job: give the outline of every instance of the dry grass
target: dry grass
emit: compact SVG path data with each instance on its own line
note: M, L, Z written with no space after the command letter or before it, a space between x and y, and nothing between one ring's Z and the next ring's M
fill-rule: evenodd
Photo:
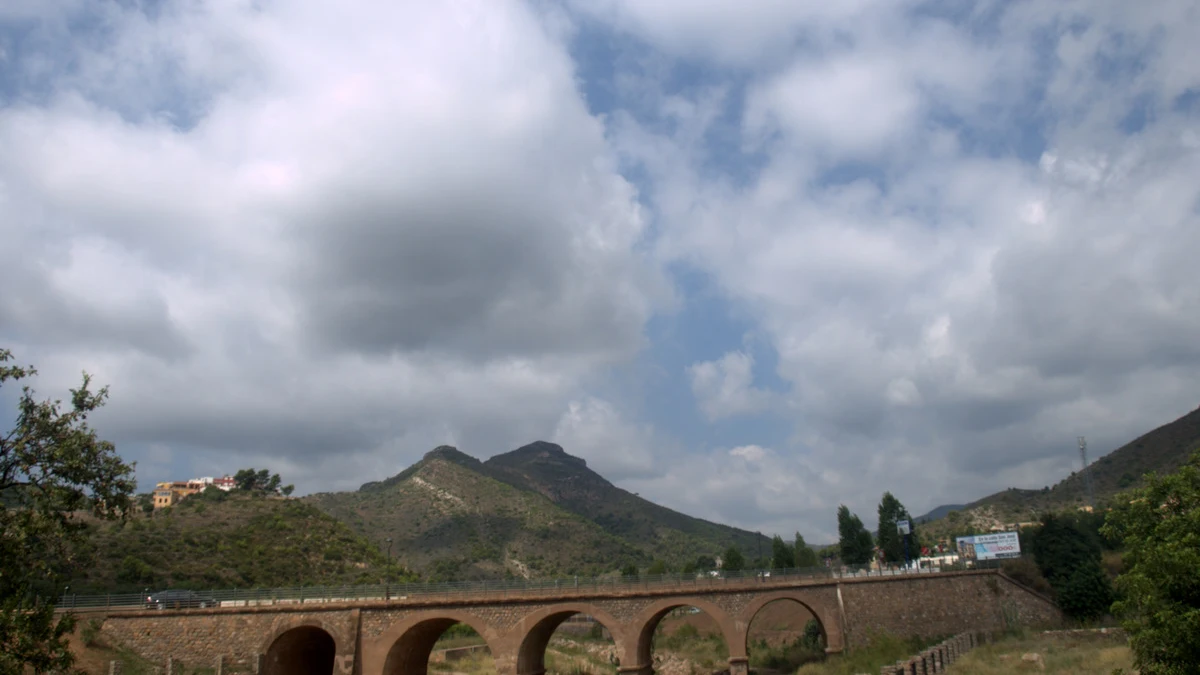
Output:
M948 673L963 675L1004 675L1020 673L1044 673L1048 675L1107 675L1117 669L1132 672L1132 655L1122 635L1092 633L1088 634L1034 634L1024 637L1010 638L973 650L949 668ZM1037 664L1023 661L1024 654L1039 654L1046 668L1041 670Z

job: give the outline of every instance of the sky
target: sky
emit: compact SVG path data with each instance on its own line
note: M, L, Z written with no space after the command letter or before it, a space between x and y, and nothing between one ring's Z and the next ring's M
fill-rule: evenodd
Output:
M1086 435L1094 458L1200 406L1200 46L1200 6L1190 0L938 1L456 0L421 2L370 0L5 0L0 8L0 344L39 369L38 394L62 397L86 369L112 395L93 424L136 466L139 485L267 466L303 492L350 489L398 472L441 443L483 459L538 439L556 442L618 485L688 514L771 533L835 541L835 508L844 502L872 525L881 493L891 490L914 515L1007 488L1051 485L1077 468L1076 436ZM11 412L16 388L5 388L0 401Z

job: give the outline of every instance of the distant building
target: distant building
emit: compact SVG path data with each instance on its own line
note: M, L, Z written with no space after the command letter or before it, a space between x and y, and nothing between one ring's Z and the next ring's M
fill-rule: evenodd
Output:
M236 486L233 478L229 476L224 476L220 478L207 477L197 478L185 481L173 481L157 483L153 495L153 503L155 509L170 507L187 497L202 491L212 486L225 491L230 491Z

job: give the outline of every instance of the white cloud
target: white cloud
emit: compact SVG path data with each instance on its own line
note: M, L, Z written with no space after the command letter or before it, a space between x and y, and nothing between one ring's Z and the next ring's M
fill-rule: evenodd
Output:
M259 8L243 3L164 4L151 13L134 6L63 5L43 18L16 60L16 93L0 99L0 236L22 254L0 270L0 338L46 374L44 390L68 385L83 367L113 387L112 403L97 420L118 442L177 448L224 465L238 456L292 465L301 489L353 482L355 470L384 464L398 470L447 435L477 455L499 452L548 434L597 369L627 361L643 347L643 325L671 291L640 248L646 227L633 187L618 173L601 125L584 107L564 45L524 5L484 2L426 5L298 2ZM334 467L328 457L356 458Z
M650 425L637 425L627 421L612 403L595 397L572 401L558 423L552 439L569 453L587 460L590 468L609 480L619 482L627 479L655 475L662 470L660 463L664 456L678 452L678 448L658 436Z
M772 392L753 387L753 356L741 351L725 353L719 360L695 363L688 368L692 390L702 411L709 420L760 413L767 410L776 404Z
M841 25L846 38L835 50L794 50L783 65L748 72L741 126L678 130L660 122L671 115L614 117L614 137L628 159L651 174L662 256L700 269L752 317L779 354L778 375L790 384L788 415L798 424L791 445L774 449L843 476L861 468L853 487L842 483L797 518L828 523L838 500L868 495L857 508L872 512L877 495L890 488L914 511L1017 484L1038 487L1072 469L1074 435L1085 433L1106 450L1196 407L1200 366L1200 291L1186 253L1200 247L1200 187L1187 179L1200 171L1195 114L1175 105L1175 96L1200 87L1200 65L1178 55L1200 21L1183 3L1165 3L1134 18L1127 4L1088 3L1048 6L1031 3L996 6L953 24L923 13ZM756 161L751 171L706 163L706 138L734 132ZM1130 134L1123 125L1142 100L1150 106L1142 127ZM675 53L678 39L650 31L640 33L663 51ZM776 468L809 489L801 468L784 462ZM766 519L767 507L745 503L744 520ZM1048 149L1039 166L1028 160L1040 134ZM708 364L709 391L720 392L724 379ZM677 25L697 37L704 32L685 19ZM1072 21L1081 27L1041 42Z

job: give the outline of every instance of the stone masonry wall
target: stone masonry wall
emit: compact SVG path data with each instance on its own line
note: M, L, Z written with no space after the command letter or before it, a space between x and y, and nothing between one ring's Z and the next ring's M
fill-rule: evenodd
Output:
M111 615L103 623L102 634L107 641L125 646L156 664L165 664L168 658L190 667L212 667L219 655L229 664L251 664L257 655L265 651L265 642L288 628L304 624L321 626L335 639L339 655L353 654L356 647L357 610L343 609L339 611L286 612L261 611L241 613L217 612L192 612L161 616L149 613Z
M870 583L843 582L841 589L845 612L847 646L851 648L870 643L874 635L885 634L934 638L956 634L965 631L990 632L1003 630L1009 623L1030 626L1053 626L1061 623L1061 613L1052 602L999 574L966 573L961 575L899 576L892 580L873 579Z

